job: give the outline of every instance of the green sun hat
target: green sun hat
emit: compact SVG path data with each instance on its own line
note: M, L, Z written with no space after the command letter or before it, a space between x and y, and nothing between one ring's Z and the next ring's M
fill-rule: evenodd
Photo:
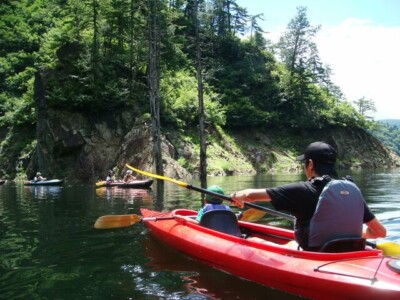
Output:
M221 204L223 200L224 199L217 198L211 195L208 195L207 193L206 198L207 202L213 204ZM215 185L208 187L207 190L212 192L224 195L224 191L221 187L217 185Z

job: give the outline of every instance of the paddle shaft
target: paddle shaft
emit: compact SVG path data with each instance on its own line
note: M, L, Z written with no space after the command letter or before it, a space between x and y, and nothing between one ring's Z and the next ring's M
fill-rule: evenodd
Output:
M211 195L218 198L232 202L235 202L228 196L224 195L210 191L206 189L194 186L181 181L180 181L164 176L147 172L137 169L133 167L128 164L125 165L132 170L147 176L155 178L172 182L182 187L192 190ZM261 206L248 202L244 202L244 206L250 207L267 212L268 213L275 216L284 218L291 221L294 221L294 217L290 215L280 212Z
M281 217L286 219L290 221L294 221L294 217L290 215L274 210L253 203L245 202L244 201L244 206L249 207L268 212L268 213L277 217ZM187 184L186 187L188 189L200 192L206 194L208 194L217 198L218 198L232 202L234 202L231 197L214 192L210 191L206 189L194 186Z
M169 216L171 217L149 217L141 218L141 222L152 221L167 220L171 220L176 218L173 216Z

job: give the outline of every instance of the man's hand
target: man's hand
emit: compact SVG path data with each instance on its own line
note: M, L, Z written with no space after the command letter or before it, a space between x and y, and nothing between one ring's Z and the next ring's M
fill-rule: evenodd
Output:
M231 194L231 199L233 200L233 204L239 207L239 208L243 208L245 203L243 202L264 201L269 201L271 200L265 189L244 189Z
M242 192L236 192L232 194L231 195L231 199L233 200L233 204L239 207L239 208L243 208L244 206L245 195L244 197L241 193Z

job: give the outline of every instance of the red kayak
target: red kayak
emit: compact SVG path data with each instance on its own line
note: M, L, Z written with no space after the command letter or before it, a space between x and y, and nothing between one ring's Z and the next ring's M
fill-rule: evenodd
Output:
M180 209L170 212L159 212L141 208L141 213L144 218L155 218L153 219L144 219L146 226L155 237L171 247L188 255L206 264L242 278L297 295L315 299L400 299L400 259L384 256L380 250L368 249L352 252L328 253L303 251L289 248L284 245L290 240L295 239L293 231L276 227L239 221L239 234L233 233L222 233L191 222L186 219L196 215L195 211ZM259 237L258 241L251 240L250 237ZM260 242L261 238L266 242Z
M137 180L131 181L126 183L122 181L114 181L110 182L104 181L100 181L96 183L96 187L111 187L130 188L148 188L152 185L153 181L152 179L147 179L145 180Z

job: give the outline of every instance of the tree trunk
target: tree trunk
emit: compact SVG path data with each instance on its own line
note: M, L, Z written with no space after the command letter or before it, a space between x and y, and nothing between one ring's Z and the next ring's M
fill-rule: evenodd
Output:
M156 174L163 175L162 155L161 148L160 114L160 106L159 83L160 79L159 68L159 56L160 30L157 17L159 13L158 4L158 0L149 0L148 32L149 36L149 57L148 74L149 94L152 124L153 151L153 155L155 162ZM163 184L163 180L158 180L157 187L157 191ZM162 194L157 193L158 198L162 196Z
M92 55L92 85L93 97L96 102L98 100L98 96L97 87L98 78L99 52L99 41L98 34L99 36L98 27L98 8L99 4L97 0L93 0L92 3L92 10L93 14L92 18L93 24L93 34Z
M200 175L201 187L206 188L207 186L207 166L206 143L205 129L204 112L203 85L202 72L202 65L201 61L202 57L201 50L201 42L199 30L198 9L198 0L195 0L195 11L194 15L195 19L195 32L196 54L196 63L197 81L198 99L199 105L198 109L199 119L199 125L200 147L200 168L199 173Z

